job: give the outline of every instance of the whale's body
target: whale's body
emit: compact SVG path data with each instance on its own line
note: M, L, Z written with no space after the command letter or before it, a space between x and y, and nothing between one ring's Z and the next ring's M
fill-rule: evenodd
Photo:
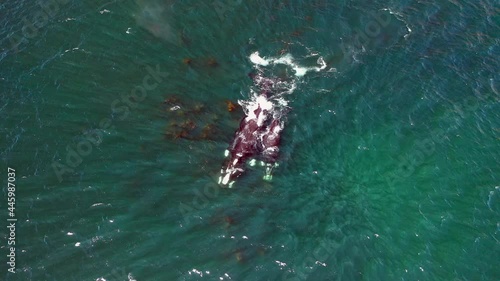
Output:
M256 91L251 90L250 101L238 101L243 108L246 116L241 120L240 125L231 144L226 152L227 159L221 170L221 174L219 178L219 184L231 186L237 178L245 172L247 159L252 159L251 164L255 160L260 160L262 165L266 165L266 173L263 179L272 179L271 172L277 165L281 135L285 124L284 119L289 109L284 97L291 94L296 89L296 80L311 71L318 72L324 70L327 66L322 57L318 57L317 62L319 66L304 67L297 64L289 53L277 58L265 58L260 56L258 52L253 52L249 58L257 72L249 75L253 80ZM267 77L262 73L275 65L287 65L294 73L295 79L283 80Z
M241 120L240 125L230 146L226 152L227 159L221 171L221 175L219 178L219 184L231 186L238 177L244 173L247 159L260 159L268 168L266 172L268 177L271 168L276 163L279 153L280 135L284 127L282 110L278 109L273 98L274 94L273 89L276 82L275 80L257 75L252 75L255 84L261 92L253 100L246 105L246 116Z

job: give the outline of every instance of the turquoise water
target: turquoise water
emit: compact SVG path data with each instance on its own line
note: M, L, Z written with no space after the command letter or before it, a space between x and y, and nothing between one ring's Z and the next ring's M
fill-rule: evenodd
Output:
M6 226L1 228L2 280L446 280L498 280L500 252L499 111L499 6L497 1L321 1L109 1L62 1L44 10L52 16L44 20L41 6L33 1L10 1L0 4L0 29L1 137L0 144L2 193L0 216L7 226L7 167L16 169L16 273L9 273ZM280 163L270 182L261 180L265 170L254 166L228 190L216 185L225 152L244 113L239 109L229 112L227 102L247 99L252 82L247 75L253 67L248 58L255 51L268 58L290 53L301 66L317 66L317 57L325 58L327 69L297 78L297 90L288 97L291 109L282 138ZM283 66L268 70L275 76L289 76L294 72Z

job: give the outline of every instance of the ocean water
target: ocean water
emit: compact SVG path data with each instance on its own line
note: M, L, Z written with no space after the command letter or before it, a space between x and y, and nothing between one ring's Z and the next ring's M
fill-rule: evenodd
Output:
M7 1L0 3L0 144L2 195L0 200L2 280L297 280L500 280L500 225L499 8L498 1L330 1L150 0L108 1ZM293 80L297 87L287 98L289 105L278 164L271 181L265 181L263 167L252 167L228 190L217 183L225 152L244 113L236 102L248 100L253 81L247 75L256 69L248 57L257 51L264 59L292 56L294 65L316 68L321 57L328 67L298 77L291 66L275 65L265 68L268 75ZM15 273L9 272L9 242L8 168L15 169Z

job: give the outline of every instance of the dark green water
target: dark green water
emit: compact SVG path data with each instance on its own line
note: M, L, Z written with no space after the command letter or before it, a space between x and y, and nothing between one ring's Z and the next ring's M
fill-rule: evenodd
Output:
M453 280L500 280L500 256L499 27L499 1L235 1L64 1L45 10L52 16L44 21L41 6L33 1L8 1L0 3L0 116L2 137L0 141L2 196L0 201L2 280ZM285 52L293 55L301 66L315 66L319 55L327 61L329 71L313 72L298 80L298 87L289 99L291 108L283 135L280 162L271 182L262 181L263 169L255 166L230 189L220 189L216 183L226 150L243 114L239 111L227 112L226 100L246 99L252 82L246 75L253 69L248 56L257 50L262 56L277 57ZM7 171L8 166L16 170L16 273L8 273ZM176 126L189 122L198 126L191 135L183 138ZM177 97L182 110L169 112L171 97ZM150 76L145 93L134 91ZM286 69L279 68L273 74L282 76Z

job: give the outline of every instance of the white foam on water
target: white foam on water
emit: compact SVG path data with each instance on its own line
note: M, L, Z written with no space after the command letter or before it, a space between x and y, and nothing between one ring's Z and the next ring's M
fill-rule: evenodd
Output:
M498 92L495 86L495 82L494 82L493 78L488 79L490 80L490 86L493 91L497 96L498 94Z
M405 20L403 15L401 13L393 11L391 8L384 8L380 10L388 11L391 15L393 15L399 20L405 23L408 33L404 35L404 37L406 40L411 33L412 33L412 29L410 27L409 23Z
M261 65L265 66L269 65L270 62L267 60L259 56L259 52L255 52L251 54L249 58L251 62L255 64L256 65Z
M253 53L249 57L250 61L256 66L268 66L271 64L282 64L290 66L295 72L295 76L300 77L304 76L306 74L311 71L319 72L327 67L327 66L324 60L321 56L318 58L317 63L321 66L311 67L305 67L301 66L294 62L294 57L290 54L286 54L280 57L267 59L260 56L258 51Z

